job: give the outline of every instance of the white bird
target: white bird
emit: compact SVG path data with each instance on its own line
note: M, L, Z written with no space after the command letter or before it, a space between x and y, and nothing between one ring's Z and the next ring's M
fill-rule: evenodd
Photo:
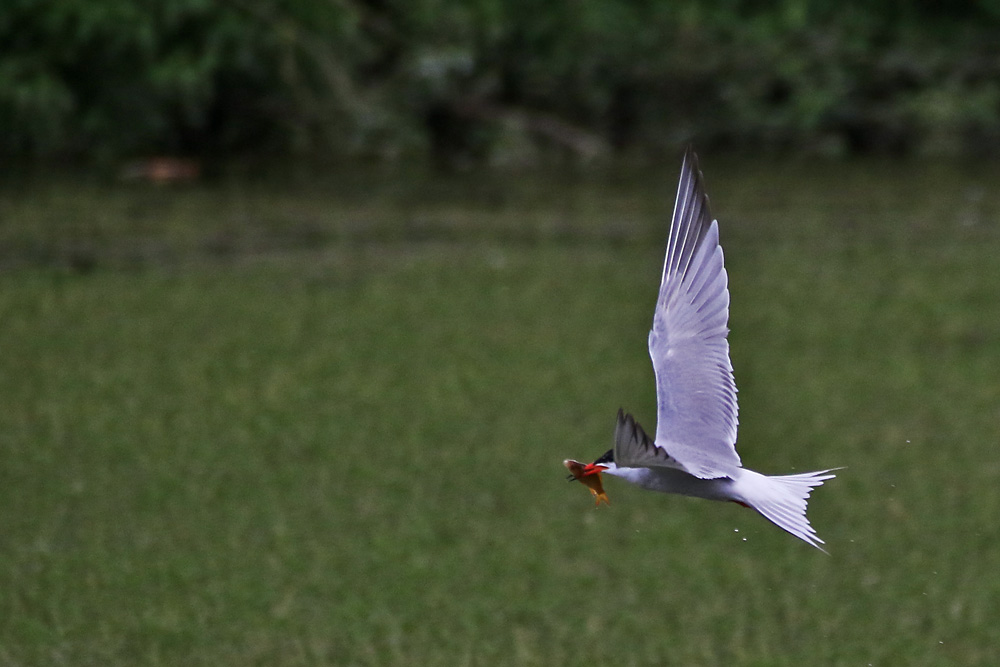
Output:
M727 339L729 296L717 221L712 219L695 154L689 148L684 157L648 347L655 374L657 398L656 438L651 440L631 415L618 411L613 448L589 465L571 459L563 461L573 479L586 483L598 505L609 502L600 478L603 472L650 490L732 502L754 509L774 524L820 550L822 542L806 517L807 501L813 488L834 477L834 469L782 476L767 476L743 467L735 446L737 435L737 399Z

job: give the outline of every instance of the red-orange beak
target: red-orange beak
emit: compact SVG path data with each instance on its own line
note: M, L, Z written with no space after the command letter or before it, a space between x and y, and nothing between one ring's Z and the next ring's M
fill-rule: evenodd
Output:
M571 472L570 481L576 480L582 482L591 492L595 498L595 507L598 507L602 501L606 504L610 504L609 498L603 489L601 473L607 467L599 464L586 464L573 460L564 460L564 466Z

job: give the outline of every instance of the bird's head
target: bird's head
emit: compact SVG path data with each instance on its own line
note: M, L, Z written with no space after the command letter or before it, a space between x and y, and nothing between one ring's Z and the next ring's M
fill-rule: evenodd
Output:
M566 459L563 463L566 468L570 471L569 481L579 481L589 488L595 499L595 506L599 506L602 501L607 504L610 504L607 494L604 492L600 473L608 467L597 462L586 464L570 459Z

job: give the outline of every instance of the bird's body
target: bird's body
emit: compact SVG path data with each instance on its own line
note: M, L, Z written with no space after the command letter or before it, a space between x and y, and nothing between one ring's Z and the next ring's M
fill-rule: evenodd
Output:
M684 158L658 297L648 344L656 378L658 413L656 437L652 440L631 416L618 412L614 448L589 465L572 460L564 461L573 478L585 482L598 500L608 502L599 477L603 472L653 491L735 502L758 511L773 523L819 549L822 543L806 518L806 505L811 490L833 476L829 470L785 476L766 476L743 467L735 448L738 408L727 339L729 297L717 222L712 220L694 154L689 150Z
M743 495L737 492L737 477L724 477L708 479L697 478L679 469L671 468L631 467L620 467L612 465L602 471L607 474L622 478L631 483L648 490L713 500L731 500L735 502ZM737 474L741 476L748 471L742 470Z

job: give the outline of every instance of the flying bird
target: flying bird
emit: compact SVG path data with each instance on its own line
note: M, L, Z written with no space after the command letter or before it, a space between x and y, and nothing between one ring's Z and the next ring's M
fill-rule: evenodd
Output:
M822 550L822 542L805 515L811 491L833 477L833 469L781 476L767 476L743 467L735 446L737 435L737 396L727 342L729 295L717 220L712 219L695 153L689 148L684 157L648 347L655 374L657 401L656 437L651 439L631 415L618 411L613 448L590 464L568 459L563 462L571 474L569 479L583 482L596 498L596 505L609 502L600 477L604 472L650 490L736 503L755 510L783 530Z

